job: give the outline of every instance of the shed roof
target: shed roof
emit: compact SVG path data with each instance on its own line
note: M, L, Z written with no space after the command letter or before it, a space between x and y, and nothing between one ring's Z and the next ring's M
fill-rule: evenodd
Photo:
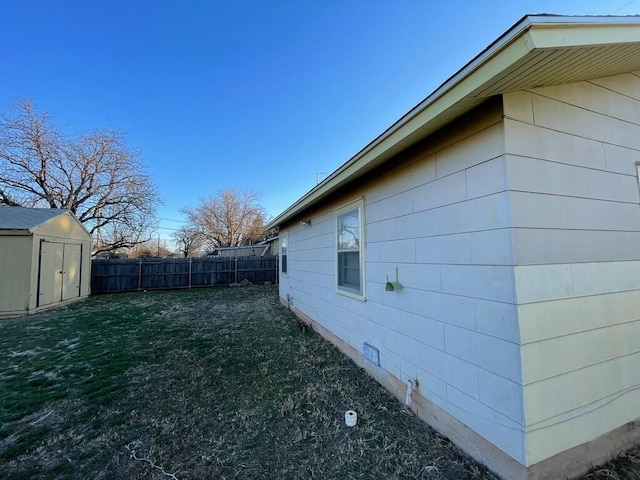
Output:
M0 206L0 230L22 230L29 231L41 224L59 215L71 213L67 210L46 208L31 208L8 206Z
M524 17L416 106L355 155L268 224L267 229L273 228L291 220L349 183L382 164L392 159L395 155L481 104L491 97L503 93L541 86L557 85L640 70L640 16L559 16L543 14Z

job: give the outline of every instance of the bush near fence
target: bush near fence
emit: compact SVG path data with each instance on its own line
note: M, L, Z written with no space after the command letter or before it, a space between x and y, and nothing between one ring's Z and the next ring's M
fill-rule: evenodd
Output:
M247 280L253 283L278 282L278 256L252 257L226 257L162 258L140 259L92 259L91 284L92 294L145 290L191 288L233 284Z

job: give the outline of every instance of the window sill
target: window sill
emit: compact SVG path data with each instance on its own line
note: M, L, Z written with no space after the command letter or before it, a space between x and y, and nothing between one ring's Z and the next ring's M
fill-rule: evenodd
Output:
M364 294L360 294L356 292L336 288L335 292L340 295L355 299L364 302L366 302L366 297Z

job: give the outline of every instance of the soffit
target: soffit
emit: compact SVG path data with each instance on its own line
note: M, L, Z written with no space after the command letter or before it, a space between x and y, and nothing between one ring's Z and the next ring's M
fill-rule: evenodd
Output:
M640 71L640 43L636 44L596 46L573 48L552 48L534 51L528 54L511 67L498 79L494 82L488 82L470 96L477 98L483 98L508 92L543 86L551 86L611 76L633 71Z

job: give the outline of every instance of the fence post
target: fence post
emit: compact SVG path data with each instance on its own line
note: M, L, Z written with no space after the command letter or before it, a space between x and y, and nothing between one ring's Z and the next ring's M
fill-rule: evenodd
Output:
M192 257L189 257L189 277L188 288L191 289L192 283Z
M279 255L276 255L275 258L275 284L279 284Z
M235 282L237 285L238 281L238 259L239 258L235 257Z
M141 289L142 277L142 260L140 257L139 264L139 278L138 291L142 290Z

